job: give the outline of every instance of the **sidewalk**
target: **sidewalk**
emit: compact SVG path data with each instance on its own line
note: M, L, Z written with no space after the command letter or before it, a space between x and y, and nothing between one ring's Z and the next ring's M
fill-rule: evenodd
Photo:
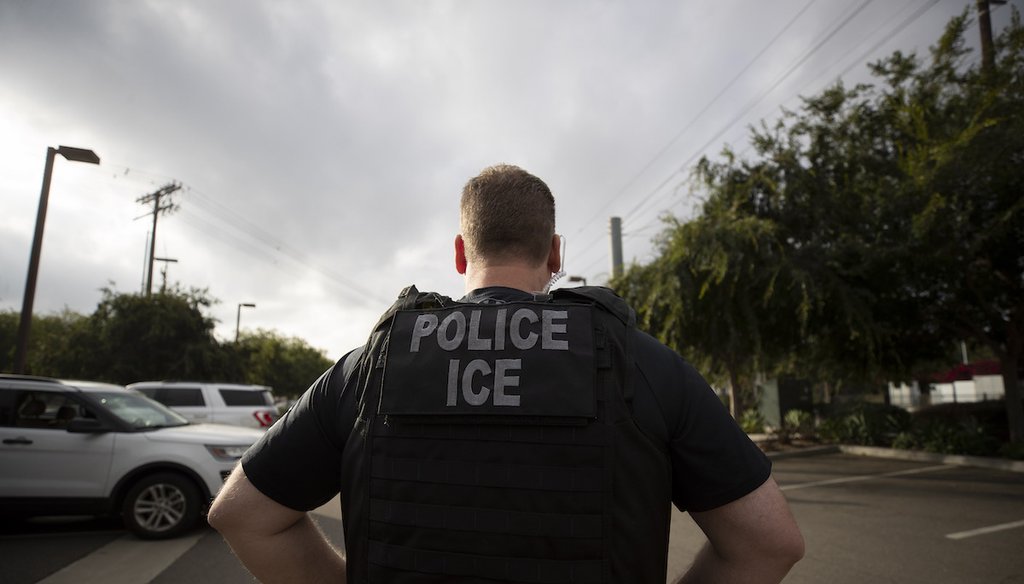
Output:
M985 457L939 454L920 451L853 445L819 445L821 446L794 447L783 450L767 450L766 454L771 460L839 453L862 456L977 467L1024 473L1024 461ZM764 449L776 440L767 434L749 434L751 440Z

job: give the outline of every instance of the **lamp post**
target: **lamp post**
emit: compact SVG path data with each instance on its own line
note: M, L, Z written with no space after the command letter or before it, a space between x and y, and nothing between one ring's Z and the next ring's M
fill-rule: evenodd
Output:
M244 307L254 308L257 306L252 303L239 303L238 305L236 317L236 333L235 342L237 343L239 339L240 323L240 316L241 308Z
M14 373L24 373L27 360L28 337L30 333L38 269L52 173L55 156L59 154L68 160L99 165L100 159L93 150L63 146L56 148L48 146L43 180L39 203L22 308L20 318L14 364Z
M570 282L581 282L583 286L587 286L587 281L585 277L579 276L570 276L568 280Z

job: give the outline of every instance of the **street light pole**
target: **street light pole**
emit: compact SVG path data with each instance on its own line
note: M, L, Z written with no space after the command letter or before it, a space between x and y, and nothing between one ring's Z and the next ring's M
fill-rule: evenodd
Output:
M62 146L58 148L48 147L43 180L39 203L22 308L20 318L14 363L14 373L24 373L26 367L28 342L32 321L32 315L46 214L53 167L56 154L60 154L68 160L95 164L99 164L100 158L91 150Z
M236 332L235 343L237 343L239 339L240 323L240 317L241 307L247 307L254 308L257 306L252 303L239 303L238 305L236 317Z

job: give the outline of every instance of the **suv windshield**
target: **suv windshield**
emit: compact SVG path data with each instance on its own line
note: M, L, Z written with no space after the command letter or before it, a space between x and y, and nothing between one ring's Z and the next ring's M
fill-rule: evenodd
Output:
M190 423L182 416L159 403L137 393L107 392L95 392L89 394L109 411L132 426L135 430L143 430L186 425Z

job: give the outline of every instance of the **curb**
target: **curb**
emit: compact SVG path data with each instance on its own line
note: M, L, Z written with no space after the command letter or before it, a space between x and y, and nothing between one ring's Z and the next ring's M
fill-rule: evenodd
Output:
M835 448L845 454L925 462L932 462L953 465L978 467L1013 472L1024 472L1024 461L1008 460L984 457L957 455L948 455L916 451L876 447L841 445Z
M960 455L949 455L910 450L850 445L824 445L795 450L785 451L767 452L766 456L772 460L841 453L850 455L934 463L962 466L968 466L1013 472L1024 473L1024 461L1002 459L996 458Z
M841 452L841 448L836 445L826 445L804 448L796 450L785 451L767 452L766 455L769 459L774 460L790 458L806 457L825 454L833 454Z

